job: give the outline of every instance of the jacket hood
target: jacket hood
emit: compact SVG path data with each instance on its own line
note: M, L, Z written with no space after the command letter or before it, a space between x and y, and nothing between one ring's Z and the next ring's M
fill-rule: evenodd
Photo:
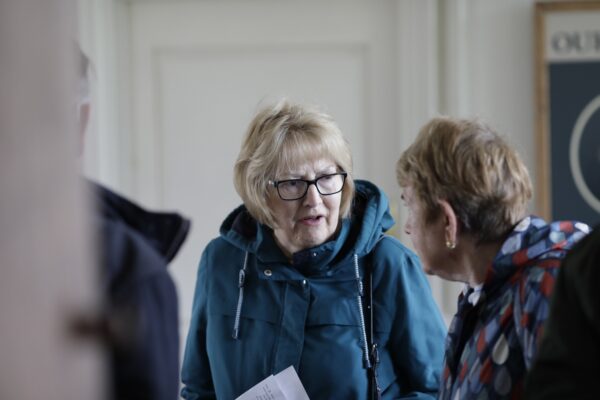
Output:
M371 251L384 233L394 225L394 220L390 213L388 200L385 194L376 186L370 182L363 180L355 180L355 194L350 217L340 221L341 225L338 235L331 240L315 248L304 250L294 255L294 259L301 259L304 252L324 251L328 256L326 261L347 259L355 254L360 257ZM221 237L242 250L256 255L260 258L275 256L271 254L276 246L273 237L273 230L265 225L259 223L250 215L245 206L242 205L235 209L224 221L220 229ZM274 250L279 253L278 249Z
M359 257L367 254L373 249L384 233L390 229L395 223L395 222L390 212L388 198L378 187L368 181L360 180L355 181L356 187L356 192L351 217L353 230L356 236L352 236L354 244L353 250Z
M95 206L103 218L125 224L129 228L141 235L147 242L153 248L168 262L174 258L186 238L190 228L190 221L177 213L155 212L148 211L110 190L93 182L89 182Z
M485 286L512 274L514 270L529 265L533 260L538 261L547 258L563 258L567 252L583 237L590 231L589 226L583 223L574 221L560 221L548 223L536 216L528 216L519 222L504 242L500 251L497 255L488 273Z

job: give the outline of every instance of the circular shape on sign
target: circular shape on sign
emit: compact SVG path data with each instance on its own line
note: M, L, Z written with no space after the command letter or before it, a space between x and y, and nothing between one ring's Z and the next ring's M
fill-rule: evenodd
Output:
M571 138L569 151L571 172L573 176L575 184L581 195L588 205L596 211L600 213L600 197L591 190L586 182L584 175L581 168L580 150L582 139L586 126L594 114L600 107L600 95L592 100L582 111L576 121Z

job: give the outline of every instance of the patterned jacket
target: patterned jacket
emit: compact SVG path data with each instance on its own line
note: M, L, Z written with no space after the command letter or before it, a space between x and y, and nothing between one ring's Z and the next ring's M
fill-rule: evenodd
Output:
M513 230L490 266L484 283L476 288L466 287L458 300L458 309L451 324L446 343L444 367L439 395L439 399L517 399L521 397L524 378L536 353L537 342L548 314L549 300L561 261L572 246L589 232L589 226L576 222L555 222L548 224L540 218L530 216L522 220Z

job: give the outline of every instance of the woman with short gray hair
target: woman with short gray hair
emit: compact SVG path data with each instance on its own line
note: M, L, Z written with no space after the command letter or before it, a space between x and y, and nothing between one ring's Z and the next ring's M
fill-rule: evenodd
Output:
M397 164L398 183L403 189L402 197L409 211L404 230L410 237L427 273L467 284L458 300L458 310L451 325L446 343L445 361L439 399L507 399L520 398L524 377L536 352L538 339L547 316L549 298L560 262L573 245L589 231L587 225L571 221L547 223L542 219L525 213L532 194L532 188L527 169L517 154L491 127L477 120L438 117L431 120L423 127L415 141L401 156Z

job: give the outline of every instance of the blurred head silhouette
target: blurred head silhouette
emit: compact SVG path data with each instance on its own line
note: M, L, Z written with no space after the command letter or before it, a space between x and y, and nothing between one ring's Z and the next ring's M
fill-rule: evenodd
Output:
M79 45L75 44L77 76L76 110L78 139L78 155L82 156L84 151L85 135L90 116L91 106L90 75L90 70L91 64L89 59L81 49Z

